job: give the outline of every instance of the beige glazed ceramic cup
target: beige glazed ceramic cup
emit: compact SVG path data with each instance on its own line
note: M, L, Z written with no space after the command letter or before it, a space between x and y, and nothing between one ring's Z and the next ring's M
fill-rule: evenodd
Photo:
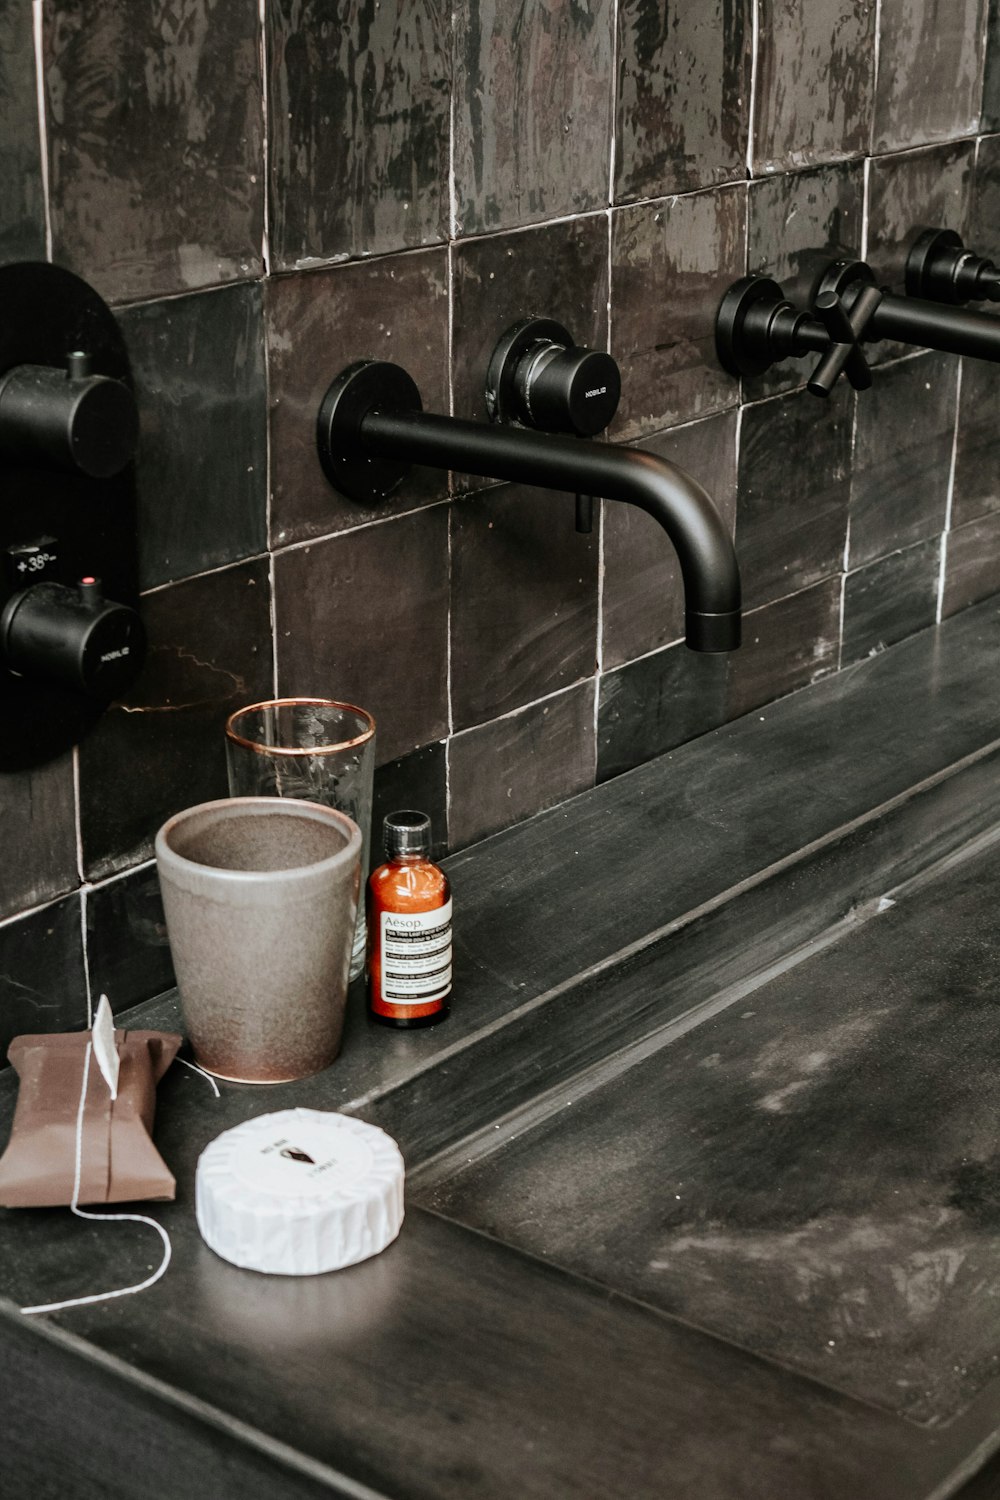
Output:
M359 893L362 835L357 825L343 813L314 803L287 798L243 797L204 803L181 812L165 823L156 836L156 857L170 944L186 1026L198 1064L219 1077L240 1082L273 1083L298 1079L330 1065L339 1050Z

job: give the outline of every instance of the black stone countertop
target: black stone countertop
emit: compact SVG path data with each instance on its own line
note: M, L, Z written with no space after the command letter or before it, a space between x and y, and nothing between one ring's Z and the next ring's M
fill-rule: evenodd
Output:
M342 1058L318 1078L267 1090L225 1085L221 1100L192 1072L175 1068L160 1087L156 1140L178 1178L178 1202L149 1208L171 1233L175 1255L165 1279L141 1295L30 1319L17 1307L136 1281L160 1252L149 1229L82 1223L64 1211L0 1212L0 1384L5 1410L4 1493L13 1496L327 1495L413 1497L654 1497L924 1500L954 1493L1000 1443L1000 1384L992 1378L989 1174L958 1179L961 1116L946 1141L954 1213L969 1211L981 1251L981 1327L966 1305L952 1345L975 1355L971 1381L946 1372L923 1404L893 1395L891 1357L873 1382L801 1355L816 1330L773 1311L788 1282L734 1254L707 1313L698 1277L670 1290L669 1275L627 1276L624 1250L611 1271L569 1244L544 1243L457 1200L446 1206L479 1229L434 1212L436 1174L465 1137L629 1048L650 1048L666 1080L641 1061L627 1075L635 1100L662 1100L661 1141L674 1150L695 1106L713 1114L720 1158L663 1157L662 1171L694 1175L698 1223L659 1223L662 1257L715 1252L695 1238L734 1208L733 1181L753 1184L755 1212L781 1229L779 1162L761 1150L756 1115L740 1130L738 1105L762 1052L730 1043L741 1007L710 1016L752 979L762 998L773 966L772 1045L792 1026L803 1055L837 1023L834 991L814 1010L798 984L811 965L859 948L822 938L841 921L873 941L904 926L931 896L865 924L849 916L1000 821L1000 724L995 691L1000 610L990 603L448 860L456 901L457 999L446 1026L400 1036L369 1025L355 993ZM391 1128L416 1173L401 1238L376 1260L334 1275L300 1280L257 1276L224 1264L201 1243L192 1215L194 1162L207 1141L239 1120L292 1104L349 1110ZM1000 1050L986 970L980 964L976 1009L963 1016L961 1054L941 1076L886 1063L886 1021L842 1100L855 1113L867 1079L880 1093L875 1119L919 1140L920 1080L941 1114L943 1089L955 1091L955 1112L976 1107L975 1161L988 1163L992 1059ZM821 1180L843 1173L845 1202L871 1172L872 1132L835 1128L836 1101L828 1096ZM979 922L988 923L996 864L984 852L941 883ZM940 1198L943 1156L909 1152L909 1213L930 1213ZM914 1297L941 1277L934 1228L912 1223L909 1253L930 1257ZM176 1025L176 999L169 996L134 1013L130 1024ZM0 1139L5 1139L16 1091L10 1074L0 1080ZM778 977L789 951L814 944L819 956ZM792 1107L771 1111L800 1146ZM605 1089L589 1089L586 1111L600 1121ZM699 1062L722 1055L716 1093ZM912 1349L900 1351L899 1381L919 1366ZM952 1036L925 1011L924 1037ZM653 1045L671 1023L684 1045ZM533 1185L558 1186L545 1166Z

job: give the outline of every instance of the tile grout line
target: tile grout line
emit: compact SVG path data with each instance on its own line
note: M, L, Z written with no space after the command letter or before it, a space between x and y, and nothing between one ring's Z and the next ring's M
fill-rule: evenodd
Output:
M44 69L44 27L43 0L32 0L32 15L40 163L41 181L44 213L45 255L47 261L51 262L53 258L53 236L50 187L49 154Z
M935 620L939 625L942 621L946 576L948 541L951 530L956 473L963 372L963 363L959 358L956 381L956 403L944 525L941 535L941 553L939 561L937 596Z
M751 27L751 56L750 83L748 103L748 127L745 165L747 178L752 180L754 176L754 162L755 122L760 31L759 0L752 0Z
M261 69L261 82L262 150L261 159L263 203L262 214L261 256L264 276L269 276L271 267L270 214L269 108L269 90L267 66L268 56L266 33L266 12L267 0L258 0L258 16L260 28L259 46Z
M875 0L873 67L872 82L873 86L871 119L869 133L869 152L874 155L875 143L876 113L880 75L881 57L881 22L882 0Z

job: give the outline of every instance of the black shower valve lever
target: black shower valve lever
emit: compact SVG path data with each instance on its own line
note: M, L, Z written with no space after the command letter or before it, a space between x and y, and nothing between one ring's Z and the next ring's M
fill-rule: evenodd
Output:
M829 395L840 375L844 373L855 390L871 388L872 376L860 342L871 319L882 300L882 293L876 286L866 285L861 287L848 312L840 296L832 290L822 291L813 303L813 311L825 327L830 339L830 346L821 357L807 383L807 388L812 394L825 397Z

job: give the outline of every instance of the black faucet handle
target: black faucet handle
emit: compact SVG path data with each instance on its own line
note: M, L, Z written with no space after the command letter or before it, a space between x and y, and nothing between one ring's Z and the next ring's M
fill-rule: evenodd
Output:
M858 390L869 389L872 383L871 372L861 346L866 328L882 299L882 293L877 287L866 285L860 288L848 312L840 296L832 290L822 291L815 300L813 310L826 329L830 340L829 348L822 355L807 383L807 388L812 394L825 397L829 395L841 374L845 374L853 387Z
M987 301L1000 302L1000 270L993 261L965 248L962 238L957 232L945 229L931 229L923 232L914 243L907 257L905 276L906 291L910 296L958 305L973 301Z
M575 344L569 331L551 319L529 318L509 328L494 349L486 381L486 403L491 420L552 432L591 438L605 429L616 412L621 392L620 370L610 354Z

